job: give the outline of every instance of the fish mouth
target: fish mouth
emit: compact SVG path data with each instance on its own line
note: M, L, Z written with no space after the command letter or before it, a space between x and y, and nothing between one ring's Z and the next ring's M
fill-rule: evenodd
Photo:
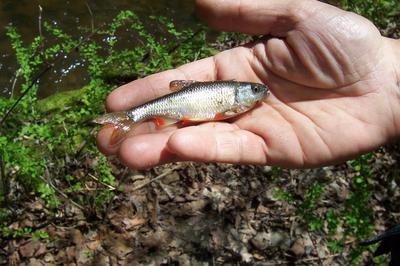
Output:
M271 93L269 88L267 86L266 89L264 93L265 98L266 97L270 95Z

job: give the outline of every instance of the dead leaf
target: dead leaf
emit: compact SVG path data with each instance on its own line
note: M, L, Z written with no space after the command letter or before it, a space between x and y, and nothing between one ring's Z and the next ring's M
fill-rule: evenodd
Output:
M20 245L19 251L22 257L28 258L33 256L38 249L39 249L40 243L37 241L30 241L25 244L21 246Z
M132 218L124 218L123 217L122 222L125 226L125 229L128 230L136 226L142 225L146 223L147 221L147 220L139 216L136 216Z

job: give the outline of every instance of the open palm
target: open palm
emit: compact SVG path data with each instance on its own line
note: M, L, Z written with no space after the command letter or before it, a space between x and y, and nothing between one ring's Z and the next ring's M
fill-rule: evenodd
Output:
M308 167L336 162L377 147L397 134L399 115L399 91L393 55L394 41L380 36L379 32L368 20L356 15L316 1L282 0L260 1L224 1L204 0L198 2L199 13L215 28L269 36L255 43L225 51L213 57L201 60L124 85L111 93L107 101L108 109L112 111L125 110L159 96L168 93L168 82L178 79L209 80L235 80L260 82L268 85L272 93L261 106L229 122L206 123L195 126L157 130L150 123L146 123L134 132L118 146L108 145L112 128L106 127L99 132L98 143L100 150L107 154L118 154L123 163L136 168L145 168L164 163L181 160L279 165L289 167Z

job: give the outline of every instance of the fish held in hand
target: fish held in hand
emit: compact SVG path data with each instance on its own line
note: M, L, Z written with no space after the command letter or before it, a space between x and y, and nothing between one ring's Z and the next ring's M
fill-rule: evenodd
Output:
M114 125L114 130L109 144L114 145L122 141L126 133L131 130L143 121L153 120L157 127L166 126L180 122L184 124L195 122L218 121L234 117L251 109L269 95L269 90L267 86L263 84L249 82L227 81L218 81L202 82L187 80L175 80L170 83L171 93L126 111L121 112L109 113L95 119L94 122L100 124L110 124Z

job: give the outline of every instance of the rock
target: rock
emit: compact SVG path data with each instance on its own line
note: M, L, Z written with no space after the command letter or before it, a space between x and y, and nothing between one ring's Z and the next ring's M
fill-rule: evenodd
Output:
M272 232L270 238L270 245L273 247L280 247L285 249L289 249L290 247L291 242L289 234L285 232Z
M269 244L270 240L270 234L269 234L265 232L258 232L250 241L250 242L255 248L259 250L263 250L267 248Z
M300 238L295 241L291 248L292 253L297 257L302 257L305 253L305 248L303 239Z

